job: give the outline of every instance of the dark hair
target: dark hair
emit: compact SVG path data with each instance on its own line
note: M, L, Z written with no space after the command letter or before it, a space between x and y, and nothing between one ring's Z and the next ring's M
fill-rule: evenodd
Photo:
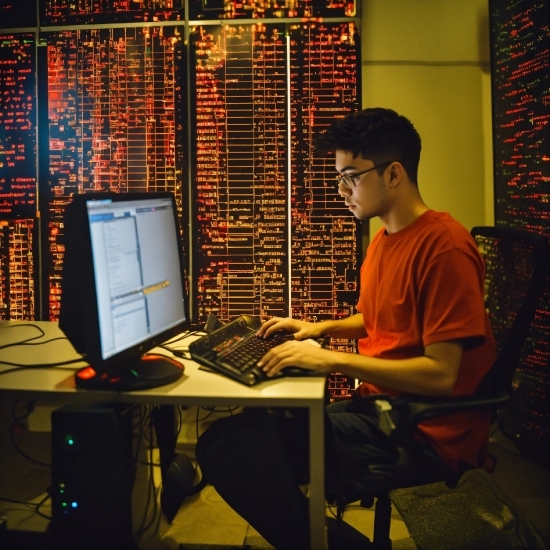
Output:
M378 108L368 108L348 115L343 119L336 119L326 131L317 137L314 142L317 152L322 155L339 150L345 151L353 154L354 158L359 155L377 164L389 161L399 161L403 166L412 182L417 183L417 176L421 147L421 140L418 133L410 121L405 117L390 109Z

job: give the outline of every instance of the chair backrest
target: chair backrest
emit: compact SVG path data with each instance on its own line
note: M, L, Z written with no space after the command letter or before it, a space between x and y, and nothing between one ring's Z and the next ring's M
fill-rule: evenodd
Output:
M528 231L518 229L495 227L474 227L471 231L485 263L485 302L497 346L497 358L491 369L481 381L476 392L477 396L486 396L501 392L511 392L514 373L518 365L540 299L547 285L548 278L550 249L547 237Z

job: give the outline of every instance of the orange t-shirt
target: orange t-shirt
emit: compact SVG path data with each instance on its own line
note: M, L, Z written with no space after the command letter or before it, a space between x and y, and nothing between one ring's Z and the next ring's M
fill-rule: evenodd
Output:
M374 236L361 269L361 289L358 309L362 314L368 336L358 342L359 353L367 356L391 359L409 358L423 355L425 346L444 341L459 341L465 347L457 381L451 395L467 395L473 393L482 377L491 367L496 355L494 340L484 305L484 264L473 239L466 229L448 214L429 210L400 232L388 236L383 229ZM438 454L453 467L457 467L460 460L476 466L482 465L488 440L489 414L485 412L470 412L456 414L425 422L419 426L419 435L428 439ZM374 393L387 393L394 396L399 392L362 382L358 390L363 395Z

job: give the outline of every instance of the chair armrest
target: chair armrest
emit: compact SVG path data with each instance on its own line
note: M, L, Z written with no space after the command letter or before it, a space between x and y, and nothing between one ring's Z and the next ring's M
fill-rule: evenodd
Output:
M409 400L409 407L408 422L411 427L415 427L422 422L432 419L457 413L471 411L496 410L506 405L511 400L511 395L507 392L502 392L491 397L471 396L460 396L443 398L440 400L429 401L415 400Z
M496 410L506 405L512 396L506 391L490 397L475 396L462 396L434 398L422 396L412 396L393 398L382 394L370 396L366 398L373 402L378 416L380 429L398 443L411 438L417 425L425 421L466 411Z

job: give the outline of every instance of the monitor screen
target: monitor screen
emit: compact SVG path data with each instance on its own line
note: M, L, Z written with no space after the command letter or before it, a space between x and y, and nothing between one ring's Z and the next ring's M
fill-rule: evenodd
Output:
M166 384L180 377L184 370L178 362L163 355L146 355L152 348L188 327L184 274L178 225L174 197L169 193L107 193L76 195L67 207L64 224L66 242L59 324L77 351L84 354L91 367L77 372L76 385L89 388L138 389Z

